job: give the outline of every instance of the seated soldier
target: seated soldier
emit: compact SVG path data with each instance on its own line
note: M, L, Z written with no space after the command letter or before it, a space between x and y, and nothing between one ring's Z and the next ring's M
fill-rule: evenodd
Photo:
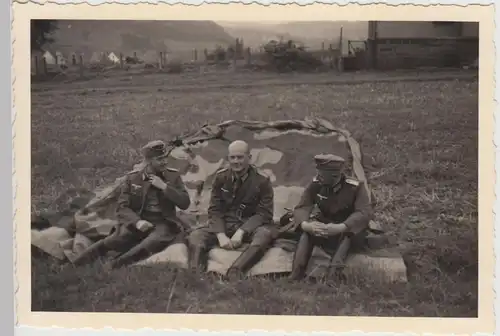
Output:
M304 278L314 246L319 246L332 255L339 245L343 237L349 237L351 242L351 250L363 248L369 222L372 217L372 210L367 191L363 182L345 176L345 162L343 158L333 155L316 155L315 160L317 171L317 176L305 189L298 204L295 208L293 214L293 224L297 229L298 236L295 236L299 241L295 252L290 280L299 280ZM313 214L314 208L319 213Z
M262 175L248 163L251 157L248 144L243 141L235 141L228 146L228 159L230 167L218 171L213 182L210 204L208 210L208 224L193 231L188 238L190 254L190 267L194 269L199 267L202 271L206 270L209 250L218 243L220 247L228 250L237 249L245 242L250 242L249 246L231 266L226 275L230 277L239 277L254 266L263 256L270 246L274 238L275 230L273 220L274 194L273 188L269 178Z
M166 166L166 146L164 142L157 140L147 144L142 148L143 160L141 167L127 174L117 204L117 218L119 223L111 235L93 245L72 263L81 264L89 261L110 250L122 252L123 253L109 263L111 267L118 267L138 261L161 251L176 241L182 241L182 227L176 215L176 207L185 210L190 206L190 198L183 182L177 170Z

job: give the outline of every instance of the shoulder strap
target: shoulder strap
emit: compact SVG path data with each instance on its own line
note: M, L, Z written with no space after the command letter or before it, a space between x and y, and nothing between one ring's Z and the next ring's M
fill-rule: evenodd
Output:
M228 169L229 168L226 167L222 168L216 171L216 175L223 173L228 171Z
M131 175L135 173L138 173L142 171L142 169L137 168L135 169L134 169L125 173L125 175Z
M358 186L360 183L360 181L354 178L349 177L345 179L345 181L346 183L354 186Z

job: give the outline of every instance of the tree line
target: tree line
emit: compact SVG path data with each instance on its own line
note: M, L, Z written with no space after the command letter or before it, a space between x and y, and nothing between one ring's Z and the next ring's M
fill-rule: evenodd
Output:
M40 51L44 45L54 42L53 38L50 35L59 27L57 26L58 20L38 19L35 20L31 20L30 34L31 36L31 51Z

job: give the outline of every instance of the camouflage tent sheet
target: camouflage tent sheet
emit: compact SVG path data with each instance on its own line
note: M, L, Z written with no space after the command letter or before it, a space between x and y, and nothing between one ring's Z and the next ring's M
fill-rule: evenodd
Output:
M313 156L317 154L332 153L344 157L349 164L349 174L365 182L371 196L371 192L362 163L362 155L359 145L348 131L335 127L331 122L321 119L307 119L266 122L240 121L229 121L216 125L208 125L193 133L171 142L170 165L180 170L191 198L191 207L185 211L179 211L179 215L186 226L193 227L206 220L212 181L217 170L227 165L225 157L229 142L239 139L247 141L251 145L252 164L269 177L273 184L275 196L274 216L276 221L288 210L296 205L304 188L315 175ZM32 229L32 245L59 259L73 259L94 242L106 236L117 222L114 214L119 187L125 178L121 178L92 192L79 210L66 219L71 223L70 228L55 224L43 230ZM400 252L393 246L385 247L350 256L346 263L348 268L359 271L370 278L376 274L388 281L406 281L406 269ZM249 272L253 275L286 272L291 271L295 242L280 239ZM182 267L187 267L187 247L183 244L174 244L136 265L146 265L172 261ZM239 255L241 251L228 251L218 248L210 250L208 270L223 273ZM309 266L311 276L324 275L330 258L320 249L316 248ZM371 227L382 233L376 223L371 221Z

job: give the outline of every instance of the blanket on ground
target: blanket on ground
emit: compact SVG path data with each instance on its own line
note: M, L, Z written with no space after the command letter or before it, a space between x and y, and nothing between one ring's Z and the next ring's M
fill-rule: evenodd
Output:
M239 139L247 141L251 145L252 164L271 179L275 192L274 216L276 221L296 205L305 186L316 175L313 158L316 154L331 153L344 157L348 163L348 171L351 176L366 182L365 186L375 204L363 166L360 146L347 130L336 127L329 121L322 119L305 119L264 122L233 120L214 125L206 125L191 133L170 141L169 166L179 169L192 200L190 208L179 213L182 223L188 230L206 219L211 186L216 171L227 164L225 157L228 144L232 141ZM116 202L123 176L111 183L93 191L68 189L68 208L54 215L44 214L44 220L49 224L47 228L39 229L32 226L31 242L33 246L58 259L71 261L92 244L108 235L112 227L117 224L115 216ZM386 281L407 281L405 265L397 243L389 244L379 223L372 221L370 225L371 231L368 241L369 248L366 252L351 255L346 262L347 268L369 277L380 276ZM284 239L278 239L260 262L248 272L254 275L287 272L291 270L294 247L296 242ZM187 247L180 243L168 247L163 251L134 265L148 265L163 262L171 262L185 268L187 264ZM210 251L208 270L223 273L242 251L229 251L215 248ZM311 276L325 275L330 258L323 250L316 248L309 266Z

